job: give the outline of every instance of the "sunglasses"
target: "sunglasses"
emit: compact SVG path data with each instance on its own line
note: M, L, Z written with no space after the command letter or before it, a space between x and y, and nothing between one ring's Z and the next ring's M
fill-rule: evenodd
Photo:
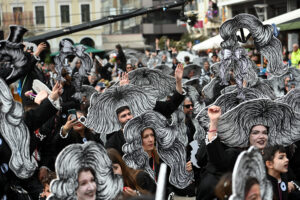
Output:
M189 109L189 108L193 107L193 104L186 104L188 105L183 105L184 107Z

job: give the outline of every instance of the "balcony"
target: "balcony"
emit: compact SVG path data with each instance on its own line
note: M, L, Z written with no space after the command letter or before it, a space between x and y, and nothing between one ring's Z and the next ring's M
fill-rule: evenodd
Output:
M177 26L177 24L157 24L146 23L142 24L142 32L144 35L163 34L179 34L187 32L186 28L181 26Z

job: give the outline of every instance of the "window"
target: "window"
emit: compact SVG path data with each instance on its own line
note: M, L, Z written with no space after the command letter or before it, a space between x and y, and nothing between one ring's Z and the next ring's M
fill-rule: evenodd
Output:
M70 23L70 16L69 5L62 5L61 7L60 5L61 19L61 23Z
M37 25L41 24L45 24L45 17L44 10L44 6L36 6L35 9L35 18L36 18L35 20Z
M88 4L85 4L81 5L81 16L82 22L89 22L90 20L90 5Z
M14 23L17 24L22 24L22 16L23 8L21 7L14 7L13 10Z

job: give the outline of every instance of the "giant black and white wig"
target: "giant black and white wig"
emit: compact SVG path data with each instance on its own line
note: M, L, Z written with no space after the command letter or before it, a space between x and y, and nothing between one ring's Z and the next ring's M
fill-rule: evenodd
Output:
M155 135L157 152L158 152L160 158L169 166L171 170L169 178L169 182L173 185L178 188L184 188L188 186L191 182L193 178L193 172L187 172L185 167L186 165L186 155L184 143L180 142L175 131L174 127L169 127L166 118L160 114L156 112L152 111L148 111L130 120L125 126L124 131L124 135L126 142L123 146L122 151L123 149L124 154L123 158L127 165L135 169L143 169L150 174L151 177L154 178L154 173L152 169L149 165L149 161L148 154L143 150L142 143L142 133L145 129L150 128L154 131Z
M186 65L184 68L183 75L184 78L188 78L190 72L194 72L194 76L196 77L200 77L201 73L202 75L202 69L204 69L200 66L195 64L188 64L190 65Z
M149 95L153 96L159 100L164 98L169 95L173 92L175 91L175 82L176 84L175 78L169 75L167 75L163 74L160 70L145 68L139 68L128 73L128 76L131 84L139 86L143 88L145 92L149 93Z
M219 76L222 80L221 84L224 85L228 85L229 79L229 75L230 71L233 71L234 77L236 81L237 85L237 88L242 88L243 86L243 81L245 81L251 85L256 81L258 77L257 78L256 68L257 68L247 55L247 53L245 49L241 47L237 47L233 46L232 48L228 49L223 49L221 52L222 57L219 70Z
M160 70L163 74L168 75L173 75L174 74L174 70L170 67L167 65L162 64L155 67L156 70Z
M184 112L179 109L172 113L171 118L170 127L174 128L174 133L177 133L177 136L179 140L180 141L185 145L183 146L187 146L188 144L187 130L187 126L185 124L185 116Z
M224 40L221 44L221 48L232 50L232 48L236 48L238 45L238 38L236 35L237 31L242 28L247 28L250 32L257 50L268 60L267 71L271 74L278 76L282 74L287 70L287 66L283 64L282 54L281 50L282 48L281 42L273 35L273 27L270 25L263 25L261 21L254 16L249 14L238 14L233 18L226 21L221 25L220 30L220 35Z
M269 97L265 95L260 91L253 88L244 88L243 94L244 92L245 98L243 99L237 98L238 93L239 92L235 90L231 92L227 92L224 94L218 97L214 103L211 104L215 105L220 107L223 114L239 105L239 104L249 100L265 98L268 99ZM209 118L207 114L208 109L211 105L210 105L201 110L197 115L196 118L202 127L205 127L205 129L208 129L209 123Z
M4 79L8 85L16 81L27 74L31 69L33 67L28 64L29 58L29 54L25 54L24 51L24 46L21 42L24 34L28 31L27 29L21 26L11 25L10 28L10 33L7 39L8 40L4 40L0 41L0 77Z
M100 144L93 142L89 142L82 144L73 144L66 147L60 152L56 160L55 165L56 172L57 178L53 180L50 185L50 190L52 194L47 200L62 200L66 199L71 200L77 200L76 191L78 188L78 173L80 169L85 168L92 168L95 173L95 179L97 188L96 195L96 200L102 200L104 199L109 200L115 198L122 190L123 186L123 182L121 177L113 173L112 164L110 160L104 147Z
M23 120L23 107L19 102L15 102L9 88L4 81L0 77L0 110L1 108L0 117L0 131L5 141L8 145L12 153L10 159L9 163L9 167L14 173L18 177L23 179L28 178L32 176L37 166L35 159L30 155L30 134L28 128Z
M222 115L219 121L218 126L218 135L223 143L231 147L249 147L249 138L250 132L252 127L256 125L261 125L269 127L268 132L268 145L280 145L287 146L299 140L300 140L300 114L293 111L293 109L288 105L283 103L275 102L269 99L257 99L244 102L240 104L236 107L228 111Z
M154 107L156 102L156 98L145 93L141 87L134 85L129 84L124 86L114 87L114 86L109 88L103 93L94 93L91 98L90 102L90 106L88 110L87 118L82 117L80 120L87 127L93 130L98 133L103 133L108 134L121 129L122 127L119 122L116 110L123 106L128 106L133 116L136 116L147 110L152 110Z
M205 106L206 106L204 101L201 97L197 90L192 86L186 85L188 86L183 86L184 89L186 93L186 98L190 98L189 99L193 104L193 113L195 117Z
M274 90L266 80L262 79L259 78L255 84L252 86L247 88L252 88L259 91L261 93L271 99L274 100L277 98L274 91L272 90ZM234 85L230 85L221 90L221 94L225 94L231 92L236 92L236 86Z
M246 183L249 178L255 178L259 182L261 198L267 200L271 200L273 196L272 184L267 180L265 166L261 153L254 147L250 147L247 151L243 151L238 157L235 164L232 176L232 194L229 198L229 200L244 200L246 195L245 192Z
M213 101L215 99L217 95L217 91L221 90L221 86L222 88L221 84L220 86L221 80L219 77L215 77L211 79L210 82L203 87L202 92L204 96L205 99L209 101Z
M69 66L65 66L65 58L66 60L67 56L72 55L76 56L81 60L82 64L82 65L79 70L79 74L82 76L86 76L88 71L89 73L92 68L93 64L93 63L91 58L88 53L85 52L86 48L85 46L81 45L73 46L73 45L70 41L66 40L62 40L60 43L62 46L58 55L56 55L54 59L56 71L58 74L57 80L61 80L62 79L61 75L61 71L63 67L67 67Z
M287 72L282 75L277 77L273 77L267 80L264 80L265 83L269 85L273 89L276 96L276 97L280 97L284 96L285 90L284 90L286 85L285 84L285 79L288 78L291 80L288 82L292 82L295 86L295 88L300 88L300 83L299 85L300 79L300 70L296 68L292 67L291 67L289 68L288 68Z
M299 88L297 89L293 89L289 91L286 95L280 98L276 99L277 102L279 102L287 104L292 108L295 112L300 113L300 90Z

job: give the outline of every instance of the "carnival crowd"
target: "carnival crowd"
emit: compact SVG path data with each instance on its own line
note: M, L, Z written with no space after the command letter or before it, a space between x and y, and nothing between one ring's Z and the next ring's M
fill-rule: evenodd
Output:
M166 40L166 49L159 49L156 39L156 49L147 49L143 52L130 49L124 49L118 43L115 50L103 55L90 54L93 66L90 71L82 70L84 60L72 55L65 58L66 63L61 71L62 79L58 80L57 64L53 60L49 63L39 59L39 55L47 48L46 43L40 43L35 50L25 47L24 52L30 59L30 69L19 79L10 85L14 99L22 103L22 107L25 111L22 118L29 131L30 139L22 137L13 145L9 142L15 138L0 135L0 149L1 153L0 164L0 199L45 199L50 196L55 187L50 183L58 178L66 178L56 162L58 156L64 155L65 148L73 144L97 144L106 149L105 153L110 159L112 172L122 178L123 187L121 191L114 191L117 199L153 199L156 191L160 164L166 160L156 143L160 141L158 130L150 126L145 126L138 134L141 141L134 141L141 144L142 150L148 157L148 163L153 174L149 173L149 168L132 168L124 159L128 153L124 152L126 144L132 142L128 135L131 127L139 126L132 122L136 117L134 111L127 105L117 106L118 102L110 104L117 117L120 129L104 134L97 133L96 129L87 128L80 119L89 119L91 99L97 96L91 93L104 94L112 88L125 86L131 84L131 75L136 70L147 68L151 70L161 70L160 73L167 77L173 77L174 90L167 98L155 99L152 111L172 122L172 115L178 111L183 112L185 129L183 138L187 138L184 157L185 171L194 175L187 187L179 188L169 182L170 166L167 173L166 198L172 198L172 195L184 197L193 197L198 200L227 199L232 195L232 174L237 158L242 151L247 150L250 146L254 146L261 152L266 172L266 176L272 185L273 199L279 200L294 199L300 199L299 191L300 179L300 143L296 140L289 145L269 145L270 136L269 132L271 128L264 124L253 124L247 135L246 146L228 146L223 141L221 135L222 116L230 112L213 103L224 93L220 92L225 86L216 87L213 98L207 98L202 90L211 80L217 76L211 67L220 62L223 58L220 50L214 49L196 52L192 48L192 42L187 43L185 50L179 51ZM84 167L73 173L77 173L75 183L70 191L64 191L68 196L57 196L56 199L70 199L74 192L77 199L99 199L97 190L99 182L95 180L98 172L91 167ZM192 156L193 143L197 130L196 105L201 104L207 115L208 125L205 129L205 137L197 141L199 147ZM247 49L248 56L256 68L258 78L262 80L269 80L267 69L268 60L263 58L256 49ZM260 188L261 184L257 177L249 177L244 181L243 200L263 199ZM283 48L283 62L291 68L300 69L300 52L298 44L294 44L292 53ZM283 97L299 85L294 76L285 76L279 86ZM26 163L29 158L19 161L11 161L17 147L26 153L19 156L33 157L38 166L33 168L32 163ZM36 91L33 86L36 79L46 85L50 90L43 89ZM196 103L187 90L191 85L199 96ZM9 130L11 135L15 135L17 131L9 126L1 125L1 133ZM30 177L22 178L15 171L21 174L24 168L31 170ZM19 141L30 140L30 149L24 150ZM234 74L230 73L229 85L236 85ZM6 98L2 93L0 109ZM22 165L18 171L10 169L15 166ZM13 110L9 116L18 118ZM57 189L63 190L63 185L56 185ZM158 125L161 118L153 119ZM5 80L0 71L1 78Z

